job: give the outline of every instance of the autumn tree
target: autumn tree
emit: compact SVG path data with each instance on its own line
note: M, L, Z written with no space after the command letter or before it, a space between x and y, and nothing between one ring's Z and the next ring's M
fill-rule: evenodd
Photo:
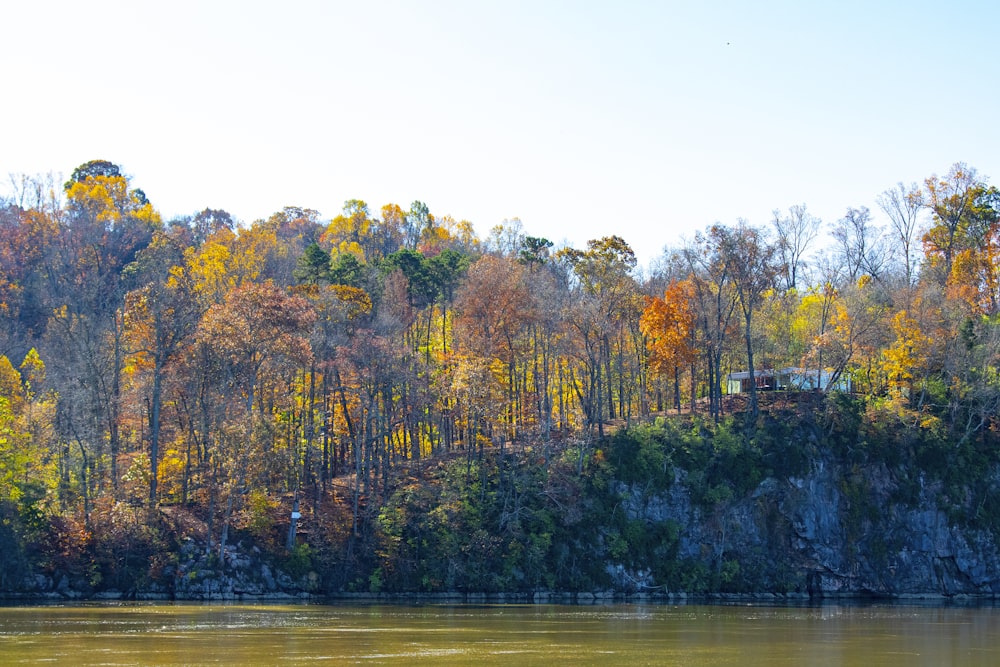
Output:
M630 317L636 325L642 308L637 286L631 273L636 264L634 252L621 237L611 236L589 241L586 252L570 248L560 251L559 258L569 266L575 278L578 298L567 314L579 338L586 376L577 393L590 425L596 425L603 435L603 420L625 415L631 393L635 387L632 358L624 346L634 341L628 337Z
M158 487L164 377L166 366L193 332L201 315L201 308L190 276L183 267L183 250L165 235L159 234L140 258L140 265L144 267L144 284L127 294L124 312L124 324L129 354L138 360L136 365L147 368L150 375L148 407L149 413L149 453L150 469L149 502L151 506L156 504Z
M21 355L43 334L53 305L49 290L51 275L46 268L56 264L57 254L53 252L53 246L60 238L59 211L35 208L27 209L9 205L0 209L0 345L9 352L16 349Z
M829 352L842 287L841 270L837 262L827 254L819 259L818 266L817 283L804 293L796 302L789 329L790 338L787 351L792 355L789 360L797 365L801 364L809 372L815 370L817 379L815 385L822 390L829 388L823 384L827 365L832 362Z
M1000 191L979 180L976 170L959 163L954 165L947 176L942 179L932 176L925 181L927 205L932 215L932 222L924 237L925 253L931 278L940 285L949 287L960 297L982 312L992 314L1000 311L1000 278L997 267L1000 251Z
M186 248L184 252L186 269L190 273L200 299L209 304L221 302L232 289L248 283L272 281L281 286L289 286L294 279L293 273L306 246L290 248L279 236L281 225L274 218L269 221L256 221L250 228L240 229L236 233L223 229L199 246Z
M823 348L832 370L825 389L835 386L844 374L850 372L854 366L856 371L853 375L854 385L871 391L878 389L882 379L878 365L878 358L887 341L886 317L890 310L890 306L884 294L868 276L864 275L854 283L846 283L836 293L834 320L824 339Z
M380 211L380 217L372 222L369 234L371 238L369 256L369 261L376 261L395 252L403 247L407 228L407 215L399 205L390 203L383 206Z
M896 339L882 352L882 370L885 375L891 395L897 397L913 395L913 381L921 360L926 358L927 348L930 341L917 322L904 310L897 310L892 318L891 329Z
M495 361L500 363L503 370L503 384L506 388L506 419L509 438L515 437L523 419L524 385L518 369L523 368L529 351L528 326L534 315L533 304L528 288L526 269L511 258L485 255L472 265L457 299L456 337L465 355L481 359L489 365Z
M555 407L559 408L559 427L563 429L566 425L566 413L562 378L564 365L558 348L565 340L563 325L560 315L565 309L565 302L569 294L565 281L566 276L552 260L551 254L552 242L542 237L525 236L517 260L528 268L528 282L536 318L531 324L532 356L532 374L538 419L543 437L548 441L553 425Z
M1000 410L1000 379L996 370L1000 355L1000 324L995 317L968 317L960 321L957 335L947 350L945 376L951 378L949 389L948 421L952 437L958 442L964 444L975 438L985 439L988 433L997 429ZM932 332L927 338L935 336Z
M237 228L236 222L230 213L222 209L205 208L193 216L188 223L193 233L193 245L198 246L221 232L233 233Z
M640 328L646 339L650 367L654 374L664 377L669 374L673 376L675 409L681 411L680 370L683 366L693 364L696 358L696 351L693 344L695 318L692 303L694 299L694 286L690 281L673 280L667 287L662 297L647 297L646 305L639 322ZM692 390L691 400L696 399Z
M267 255L267 263L263 272L263 279L269 279L282 286L288 286L294 283L294 273L299 258L308 246L317 243L324 227L319 221L319 213L311 209L294 206L286 206L282 210L271 215L263 222L255 222L252 228L261 227L273 233L274 242Z
M123 342L123 308L131 277L127 269L161 226L160 217L141 191L133 189L114 164L96 161L80 166L65 185L66 207L55 243L46 262L47 290L51 312L48 328L52 369L57 377L84 379L76 391L62 393L60 404L61 425L69 431L64 434L78 443L81 453L89 446L95 463L104 460L96 456L107 441L112 487L118 488L117 460L121 449L120 431L121 379L125 350Z
M321 239L322 243L331 248L335 254L350 253L354 254L363 261L368 260L373 253L371 232L373 223L367 203L361 200L352 199L346 201L341 214L334 218L323 233Z
M935 279L941 284L945 284L950 277L956 254L969 248L982 238L996 218L997 214L993 204L996 193L979 179L976 170L962 163L956 163L943 179L933 175L925 180L925 189L926 204L932 214L932 223L924 237L925 251L931 263Z
M28 477L27 473L31 463L32 453L29 448L28 434L20 423L19 416L24 408L25 399L20 375L6 356L0 355L0 503L12 500L18 501L22 494L22 488Z
M71 177L64 186L64 189L69 190L76 183L82 183L91 178L118 178L122 176L119 166L109 161L97 159L89 161L76 167L72 173Z
M346 453L357 434L345 383L340 370L339 359L340 350L350 345L359 328L368 324L373 305L371 297L362 289L341 284L329 285L308 283L296 289L295 293L309 301L317 315L309 338L312 353L308 377L308 398L304 400L303 437L305 454L303 478L311 479L314 469L319 471L319 482L325 489L328 481L338 472L346 459ZM316 462L310 454L317 436L321 439L321 451ZM342 424L342 428L336 425L337 414ZM346 438L337 437L346 431ZM316 384L318 375L320 383L318 390Z
M302 336L315 319L315 315L308 303L300 297L290 295L271 283L248 283L233 290L222 303L212 306L201 321L199 337L212 344L216 352L227 364L229 377L244 399L246 412L252 411L257 388L265 365L286 360L302 361L310 355L308 341Z
M233 493L244 487L251 457L259 450L259 419L255 417L254 406L267 373L287 374L307 363L311 353L307 333L316 316L309 303L301 297L291 295L271 283L247 283L231 291L222 303L213 305L202 319L197 334L198 339L210 348L224 374L223 390L233 398L241 398L243 408L233 413L234 421L230 421L227 448L228 465L235 467L235 478L230 477L230 487L224 519L221 546L224 551L234 499Z

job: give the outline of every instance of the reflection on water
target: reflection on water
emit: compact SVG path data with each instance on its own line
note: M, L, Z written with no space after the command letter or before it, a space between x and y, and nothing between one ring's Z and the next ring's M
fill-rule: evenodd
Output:
M218 605L137 603L20 607L0 607L0 664L149 665L394 664L459 665L476 664L549 665L784 665L1000 665L1000 610L992 606L829 605L801 607L745 605L619 605L597 606L539 605Z

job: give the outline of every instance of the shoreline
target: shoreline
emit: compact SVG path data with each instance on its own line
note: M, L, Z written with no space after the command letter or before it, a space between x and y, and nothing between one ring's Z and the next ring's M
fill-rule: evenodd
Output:
M264 594L236 592L221 595L180 597L162 593L131 593L114 590L109 590L89 595L71 592L28 593L0 592L0 606L10 606L22 603L28 606L67 603L111 603L115 602L156 603L274 603L289 602L309 604L331 604L348 603L373 604L493 604L585 606L615 604L725 604L819 606L830 603L924 604L937 605L966 604L994 604L1000 601L1000 596L993 594L972 594L910 593L878 596L862 593L839 593L834 595L814 596L804 593L726 593L704 594L670 593L568 592L465 593L461 592L361 593L342 592L326 594L273 592Z

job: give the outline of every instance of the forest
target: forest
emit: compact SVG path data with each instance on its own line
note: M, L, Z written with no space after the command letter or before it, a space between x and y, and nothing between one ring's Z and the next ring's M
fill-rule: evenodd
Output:
M1000 191L961 162L921 183L898 183L877 196L879 211L850 207L838 221L820 221L803 204L776 211L768 224L715 223L642 269L627 241L612 234L573 249L527 233L518 219L503 221L481 239L470 222L434 214L421 201L371 210L364 201L349 200L332 221L307 208L289 207L246 225L215 208L167 221L117 164L97 159L78 166L64 184L49 176L11 176L11 194L0 201L0 518L0 590L17 589L26 573L70 571L92 588L136 586L135 578L178 567L177 523L197 520L205 552L223 564L234 542L254 542L290 572L320 572L322 590L573 588L598 580L580 565L587 551L571 533L589 507L581 498L611 468L620 479L650 479L649 449L620 437L673 419L711 435L761 444L761 428L774 428L775 390L759 379L786 368L817 380L795 405L874 416L923 442L930 435L956 452L996 447L1000 401ZM703 489L702 501L715 503L777 469L774 463L733 469ZM627 526L604 538L603 548L625 560L636 544L670 543L670 536L624 538ZM445 539L407 538L404 522L418 519ZM421 564L450 553L464 557L439 573ZM732 372L749 373L746 391L735 397L727 380ZM441 480L465 490L446 503ZM976 459L966 457L961 469L974 476ZM797 458L784 441L784 466ZM848 378L852 393L833 400Z

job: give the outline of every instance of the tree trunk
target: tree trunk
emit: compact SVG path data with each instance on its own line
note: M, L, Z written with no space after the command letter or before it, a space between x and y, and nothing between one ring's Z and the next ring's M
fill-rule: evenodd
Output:
M747 351L750 391L750 401L751 405L750 416L750 422L755 423L759 413L758 408L758 400L754 366L752 341L751 332L751 318L748 314L745 319L745 340Z
M162 393L162 361L161 356L158 351L154 356L154 362L150 409L150 468L149 503L150 508L155 507L157 502L159 445Z

